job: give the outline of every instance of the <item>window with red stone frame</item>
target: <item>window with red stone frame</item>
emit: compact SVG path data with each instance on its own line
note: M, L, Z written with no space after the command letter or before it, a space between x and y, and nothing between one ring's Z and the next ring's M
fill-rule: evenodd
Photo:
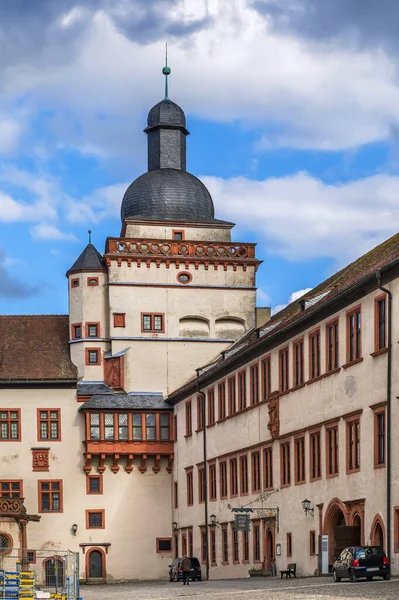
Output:
M217 498L217 489L216 468L216 464L214 463L209 465L209 497L210 501L215 501Z
M186 471L186 480L187 500L187 506L192 506L193 504L193 472L192 467L190 470Z
M339 471L339 438L338 423L334 423L326 427L326 477L329 478L338 475Z
M360 418L358 417L347 419L346 425L347 441L346 439L347 447L347 473L351 473L356 472L360 470Z
M279 350L279 386L280 392L284 392L289 390L289 348L287 347Z
M281 483L281 487L286 487L291 485L291 472L290 449L290 443L291 442L287 441L280 444L280 467Z
M374 410L374 467L377 468L385 467L386 465L386 410L385 406L381 406Z
M305 436L295 437L294 444L295 472L295 485L305 483L306 479L305 456Z
M214 425L215 423L215 403L214 388L212 388L207 391L208 407L208 426Z
M387 295L383 294L378 296L374 299L374 308L375 336L374 351L379 352L387 348L387 312L386 308L387 304L386 296Z
M202 467L198 467L198 499L199 503L201 503L205 502L205 471L203 465Z
M314 481L321 478L321 434L320 430L316 431L310 432L309 437L310 463L310 481Z
M361 307L359 306L348 311L346 315L347 329L347 363L350 363L361 358L362 354L361 331Z
M292 533L287 533L286 537L287 545L287 557L292 557Z
M228 381L228 399L229 415L231 415L235 414L237 410L236 401L236 379L235 374L234 376L229 378Z
M230 497L233 497L238 495L238 465L237 458L235 457L230 459Z
M320 376L321 372L320 342L320 328L308 334L309 335L309 379L311 380L316 378Z
M11 410L7 409L0 409L0 441L21 441L21 420L20 409L15 409Z
M207 543L206 533L205 529L201 528L201 562L204 563L206 562L207 552Z
M261 456L260 451L256 451L251 454L252 466L252 492L261 492Z
M223 381L222 382L218 384L218 420L220 421L225 419L226 417L226 383L227 382Z
M225 460L219 462L219 466L220 486L220 496L222 499L228 497L228 490L227 469L227 463Z
M63 513L63 489L62 480L39 480L38 483L39 505L39 513L52 512Z
M258 523L255 524L253 521L253 562L256 563L260 563L261 561L260 539L260 524Z
M248 459L247 455L241 455L240 458L240 495L244 495L248 494Z
M269 356L261 360L261 400L267 399L271 393L271 357Z
M326 371L331 372L339 367L339 319L334 319L333 321L326 324Z
M178 483L176 480L174 483L174 492L173 496L174 500L174 509L177 509L178 507Z
M202 394L198 394L197 399L197 430L199 431L203 430L204 426L204 398Z
M264 471L264 489L267 490L273 489L273 450L272 446L263 449Z
M0 480L0 498L10 498L8 499L17 498L23 498L23 480Z
M37 425L38 441L44 441L48 440L55 441L61 441L60 409L37 409Z
M227 524L225 524L221 526L222 538L222 564L226 566L229 562L228 541L228 528Z
M146 333L150 332L155 333L165 333L165 317L164 313L141 313L141 324L142 332Z
M186 402L185 407L186 427L186 436L192 435L192 405L191 400Z
M250 367L250 404L253 405L259 403L259 367L258 362Z
M293 343L293 383L294 387L304 384L304 342L303 337Z
M246 371L241 371L238 375L238 410L240 411L245 409L246 407Z

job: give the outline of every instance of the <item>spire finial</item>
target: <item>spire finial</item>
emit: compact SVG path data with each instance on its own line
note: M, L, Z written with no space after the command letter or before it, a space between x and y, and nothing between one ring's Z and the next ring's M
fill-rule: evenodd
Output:
M168 76L170 75L171 71L171 70L167 63L167 44L166 42L165 53L165 66L163 67L162 72L165 76L165 95L164 99L166 100L170 99L168 97Z
M90 230L88 230L89 238L89 244L91 244L91 235L92 231Z

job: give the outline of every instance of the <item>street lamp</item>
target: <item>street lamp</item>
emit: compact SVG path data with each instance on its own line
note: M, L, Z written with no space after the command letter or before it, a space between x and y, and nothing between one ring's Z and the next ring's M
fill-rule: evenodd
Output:
M177 531L178 529L178 524L175 520L173 523L172 521L172 527L173 531Z
M71 530L73 535L76 536L77 531L78 527L78 526L76 523L72 525Z
M209 516L210 520L210 525L213 526L217 525L218 524L216 515L214 514L212 514Z
M304 511L306 515L309 513L313 515L314 515L314 508L311 507L311 501L307 499L306 499L302 501L302 506Z

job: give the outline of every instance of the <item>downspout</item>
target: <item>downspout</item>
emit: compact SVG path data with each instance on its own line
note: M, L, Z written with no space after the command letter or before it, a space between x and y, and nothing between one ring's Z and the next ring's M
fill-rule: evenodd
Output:
M381 272L376 270L376 276L379 289L388 295L388 336L387 343L388 347L387 362L387 386L386 390L387 406L387 415L386 419L387 435L387 452L386 493L387 527L387 552L389 559L391 556L391 474L391 400L392 376L392 294L389 289L383 287L381 283Z
M205 393L200 390L199 374L199 370L197 370L197 395L202 395L202 413L203 435L203 452L204 474L204 508L205 530L205 550L206 568L205 577L207 581L209 578L209 542L208 519L208 482L207 465L206 422L206 410Z

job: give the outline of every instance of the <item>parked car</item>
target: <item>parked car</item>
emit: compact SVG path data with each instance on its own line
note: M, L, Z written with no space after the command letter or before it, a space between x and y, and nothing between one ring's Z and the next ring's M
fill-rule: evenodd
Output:
M175 558L169 566L169 581L179 581L183 579L183 572L181 568L181 565L183 558ZM192 580L201 581L201 566L199 561L196 557L192 557L189 559L191 562L190 579Z
M350 547L343 550L338 558L333 562L333 578L335 582L339 582L343 578L349 578L353 583L359 578L365 578L370 582L375 576L380 577L386 580L390 579L390 565L389 560L381 547L375 546L359 546L355 547Z

